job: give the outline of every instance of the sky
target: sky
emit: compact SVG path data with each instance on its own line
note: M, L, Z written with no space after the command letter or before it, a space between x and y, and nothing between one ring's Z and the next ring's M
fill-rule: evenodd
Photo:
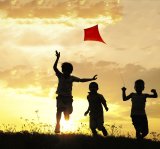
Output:
M158 0L78 0L8 0L0 0L0 80L0 121L1 125L6 124L16 125L18 127L27 120L45 123L46 124L55 125L56 101L56 94L55 93L58 81L52 67L56 58L55 51L58 50L61 54L58 67L61 71L61 64L66 61L72 63L74 68L73 75L82 78L90 78L97 74L98 76L97 82L99 85L99 93L103 94L107 102L109 109L105 114L105 123L110 124L122 125L127 130L134 132L130 117L131 101L122 102L121 89L124 85L127 89L127 94L134 92L134 81L142 78L145 82L145 88L144 92L150 93L151 89L155 88L160 95L160 64L159 60L160 50L160 20L160 1ZM89 82L85 83L76 83L73 85L74 107L74 111L71 118L72 122L80 123L86 122L87 124L90 118L82 116L89 105L86 99L88 92L88 88ZM160 132L159 124L160 120L160 98L154 99L147 99L146 111L148 116L150 131ZM99 31L106 44L93 41L83 41L84 37L84 29L95 25L99 24Z

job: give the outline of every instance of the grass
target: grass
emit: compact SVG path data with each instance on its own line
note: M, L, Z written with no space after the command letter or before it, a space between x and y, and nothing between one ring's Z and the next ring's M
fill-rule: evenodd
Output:
M147 149L155 148L160 147L160 142L158 141L147 140L137 141L136 139L124 137L117 137L111 136L105 137L99 136L95 138L91 136L80 134L66 134L54 135L48 134L30 133L25 131L23 132L17 132L13 133L7 132L0 132L0 148L3 149L54 149L52 148L61 149L85 149L83 148L92 149L98 149L96 148L103 149L110 148L114 149L121 148L125 148L134 149L142 147L142 148Z
M21 118L24 122L20 131L18 132L15 125L7 124L8 125L2 124L0 125L0 129L2 129L3 131L0 130L0 148L3 149L58 149L97 149L97 148L101 149L112 148L110 149L125 148L134 149L138 148L151 149L155 148L160 147L160 142L159 138L160 134L156 132L151 132L150 135L150 139L146 139L141 141L137 141L129 132L126 136L122 132L123 128L122 125L118 126L117 127L114 123L113 125L109 125L105 124L105 128L106 126L108 133L109 131L109 136L105 137L100 136L96 137L92 137L88 127L85 123L81 123L79 127L76 131L72 132L65 132L57 135L53 133L54 127L54 126L42 123L39 122L39 118L37 110L36 113L38 119L38 123L36 123L34 119L31 122L30 120Z

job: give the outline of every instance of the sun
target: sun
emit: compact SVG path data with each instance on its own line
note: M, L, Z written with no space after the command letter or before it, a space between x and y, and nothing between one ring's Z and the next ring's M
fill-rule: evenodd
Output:
M61 131L65 133L70 132L68 133L72 132L76 132L77 128L77 126L75 122L71 119L66 121L64 118L63 116L60 123L61 123Z

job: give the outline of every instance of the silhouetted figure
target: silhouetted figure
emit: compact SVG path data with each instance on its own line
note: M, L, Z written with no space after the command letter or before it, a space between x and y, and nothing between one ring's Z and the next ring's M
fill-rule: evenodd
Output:
M57 52L56 50L56 57L57 57L55 62L53 68L55 72L57 77L58 77L58 85L56 93L57 94L59 95L56 97L57 101L57 108L56 119L57 123L56 124L55 133L60 133L60 124L61 114L64 113L65 120L69 120L69 115L72 113L73 109L72 104L73 100L72 93L72 86L73 82L85 82L95 80L97 79L97 75L96 75L92 78L87 78L81 79L77 77L71 75L73 68L72 64L67 62L63 63L61 67L62 67L62 72L59 71L57 67L58 62L60 57L60 52Z
M92 132L93 136L97 136L97 132L96 129L101 130L99 131L103 131L102 132L105 137L108 134L104 126L103 125L104 121L103 110L103 105L106 111L108 111L108 107L107 106L106 101L103 96L104 95L102 95L98 93L97 92L99 88L98 89L98 84L95 82L91 82L89 85L89 89L90 91L87 97L89 104L88 110L84 113L85 117L89 112L90 118L89 122L90 124L90 128Z
M145 84L143 80L139 79L140 80L136 80L135 83L134 90L135 88L136 93L130 93L127 97L126 94L126 89L124 86L122 89L122 95L123 101L125 101L131 99L132 104L131 113L132 122L136 131L136 138L139 140L143 139L148 133L149 131L148 127L148 123L147 116L145 110L146 98L157 98L157 93L155 89L153 89L150 91L154 94L150 94L142 93L145 87Z

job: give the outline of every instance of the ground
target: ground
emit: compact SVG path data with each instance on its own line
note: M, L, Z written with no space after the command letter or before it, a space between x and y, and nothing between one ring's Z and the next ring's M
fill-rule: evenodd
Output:
M103 149L110 148L114 149L115 148L127 148L131 149L134 148L134 149L139 148L148 149L160 147L160 143L159 141L155 141L149 140L138 141L135 139L124 137L116 137L112 136L104 137L100 136L95 138L90 136L79 134L68 134L52 135L33 133L24 132L14 133L7 133L1 132L0 135L0 148L5 149L54 149L52 148L60 149L64 149L62 148L69 149L85 149L83 148L92 149L98 148Z

